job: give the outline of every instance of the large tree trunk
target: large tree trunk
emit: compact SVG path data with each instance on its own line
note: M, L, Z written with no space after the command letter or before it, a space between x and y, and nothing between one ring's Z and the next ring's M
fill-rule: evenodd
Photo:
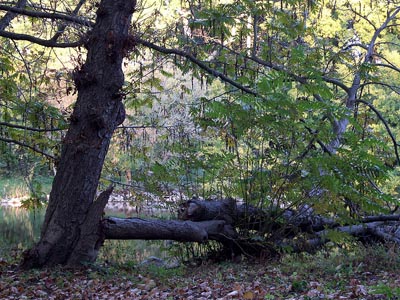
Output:
M135 8L136 0L102 0L99 6L95 26L88 36L86 47L88 51L86 62L75 70L74 75L75 84L78 92L78 97L73 113L70 118L70 127L65 138L56 176L54 180L40 240L34 247L27 252L21 266L25 268L59 265L79 266L82 262L95 260L98 246L98 227L103 209L111 190L107 191L98 201L94 201L96 191L103 164L114 129L124 118L121 90L124 79L122 68L122 60L128 47L131 47L128 32L132 14Z

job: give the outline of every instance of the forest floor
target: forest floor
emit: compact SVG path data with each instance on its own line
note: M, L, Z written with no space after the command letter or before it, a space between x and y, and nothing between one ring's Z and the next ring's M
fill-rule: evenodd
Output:
M360 247L356 250L343 250L331 252L323 252L313 255L286 255L276 261L248 261L213 263L204 261L200 264L189 264L173 269L166 269L152 264L143 266L132 263L119 264L101 263L83 270L70 270L61 268L25 271L17 271L17 263L20 256L20 250L5 254L0 251L0 299L206 299L373 299L400 299L400 255L399 250L374 246L374 248L366 248Z

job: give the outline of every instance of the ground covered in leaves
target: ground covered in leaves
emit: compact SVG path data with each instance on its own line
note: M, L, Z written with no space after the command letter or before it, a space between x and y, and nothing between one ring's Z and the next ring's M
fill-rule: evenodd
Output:
M361 247L355 251L341 250L337 252L322 252L315 255L285 255L278 261L250 261L214 263L207 261L197 264L192 263L173 269L166 269L152 264L143 266L127 262L123 264L107 263L100 263L83 270L68 270L62 268L26 271L18 271L16 263L19 259L20 251L4 253L0 251L0 299L400 299L400 256L398 250L383 247L365 248Z

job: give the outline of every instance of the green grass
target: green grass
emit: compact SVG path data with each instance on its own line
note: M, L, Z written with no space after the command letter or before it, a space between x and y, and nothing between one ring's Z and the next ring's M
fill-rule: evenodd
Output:
M19 198L24 196L29 195L29 190L26 184L23 179L24 178L18 177L19 178L12 177L14 178L0 178L0 199L11 198Z
M139 263L151 256L155 256L159 258L163 259L169 256L167 249L167 241L156 241L134 240L106 240L103 246L100 250L98 261L102 262L106 262L112 264L134 264Z
M319 251L315 254L301 254L285 255L281 260L282 271L289 273L296 273L300 278L307 274L312 274L317 278L320 276L334 276L338 278L342 277L346 277L352 274L357 273L381 271L396 271L400 269L400 251L397 245L382 245L380 244L365 246L360 243L356 243L347 248L332 248L328 250Z
M19 198L31 195L31 192L25 179L21 176L11 177L0 177L0 199L13 198ZM50 191L53 177L37 176L35 179L35 186L40 186L43 193L48 194Z

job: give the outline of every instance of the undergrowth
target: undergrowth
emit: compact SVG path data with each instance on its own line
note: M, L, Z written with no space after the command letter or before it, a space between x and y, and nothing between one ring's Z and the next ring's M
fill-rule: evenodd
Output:
M121 248L116 252L104 253L95 264L86 266L84 270L75 270L60 268L33 270L18 272L17 266L21 258L22 248L9 249L0 252L0 295L5 299L15 299L16 292L27 299L36 299L38 290L42 291L39 296L51 295L76 299L84 289L88 298L95 297L99 290L106 291L103 298L118 295L123 299L237 299L394 299L400 299L400 276L398 272L400 265L399 250L391 245L376 245L367 247L355 243L351 248L333 248L321 251L313 255L307 254L286 254L274 261L244 259L239 262L227 261L216 263L206 259L199 264L181 264L173 268L167 268L163 265L139 263L131 257L135 249L129 247ZM14 292L7 291L7 286L13 286ZM115 244L111 243L104 248L109 250Z

